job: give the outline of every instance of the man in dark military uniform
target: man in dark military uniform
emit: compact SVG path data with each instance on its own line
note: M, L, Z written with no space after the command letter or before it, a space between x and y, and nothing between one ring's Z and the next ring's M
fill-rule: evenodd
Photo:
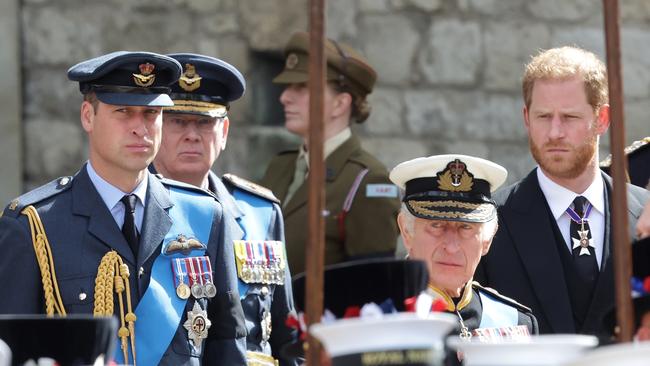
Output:
M153 53L119 51L82 62L69 69L68 78L79 83L84 99L81 105L81 123L89 139L89 160L74 176L59 178L12 201L4 210L0 222L0 278L12 280L0 287L0 313L40 313L64 315L78 313L115 316L120 320L119 346L114 356L118 363L178 365L199 365L205 354L218 355L219 364L245 365L245 326L237 288L237 278L230 236L237 225L233 219L223 214L222 206L213 196L195 187L163 179L148 172L147 167L153 160L160 144L162 123L162 107L172 105L168 86L177 80L182 70L180 64L171 58Z
M634 185L648 189L650 189L650 137L646 137L640 140L635 141L629 146L623 149L628 161L628 174L629 182ZM600 162L600 167L608 174L610 174L612 159L610 154L607 158Z
M443 300L444 309L458 316L461 337L479 336L485 338L499 337L504 334L515 337L538 333L537 322L530 309L472 280L480 258L487 254L498 225L495 204L491 199L491 193L506 180L507 173L504 168L490 161L470 156L453 154L418 158L398 164L390 173L391 180L405 191L401 211L398 217L398 224L409 258L427 261L429 273L429 293L432 302Z
M361 54L344 44L327 39L325 47L327 63L327 85L325 89L324 144L324 154L326 167L325 240L325 265L363 257L393 255L398 234L395 218L399 209L398 190L389 181L385 167L375 158L362 148L359 139L351 132L350 125L352 121L363 123L369 115L371 109L365 97L371 92L376 79L376 73ZM279 99L285 110L285 126L288 131L301 137L304 143L299 149L281 153L270 162L262 182L264 186L269 187L282 202L285 222L285 231L289 263L294 273L305 271L305 261L307 206L308 137L309 123L308 58L309 38L307 32L293 34L285 50L286 56L285 68L273 81L287 86Z
M238 272L240 294L248 331L247 344L247 358L249 365L274 365L279 358L279 365L296 365L295 359L280 356L279 348L293 340L294 330L285 326L285 320L289 314L294 312L289 268L286 262L282 216L277 200L270 191L233 175L225 174L221 179L210 170L221 151L225 148L229 127L228 111L229 103L241 97L245 89L245 80L236 68L221 60L197 54L169 54L183 66L183 73L178 82L173 84L171 96L175 106L164 108L162 145L153 163L156 171L166 177L204 188L214 193L223 205L225 214L235 217L239 225L232 238L235 242L227 243L235 254Z

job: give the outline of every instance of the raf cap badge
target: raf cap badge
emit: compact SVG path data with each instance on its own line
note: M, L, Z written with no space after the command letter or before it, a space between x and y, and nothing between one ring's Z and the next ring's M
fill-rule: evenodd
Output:
M285 66L287 69L293 69L297 66L299 61L298 56L294 53L290 53L287 57L286 61Z
M133 73L133 79L135 84L141 87L149 87L154 83L155 79L155 74L153 74L153 70L155 69L155 65L147 62L139 65L140 74Z
M199 88L201 84L202 77L197 73L194 65L190 64L185 64L185 71L180 78L178 82L181 88L186 91L191 92Z
M473 175L467 171L466 164L458 159L456 159L449 163L443 171L437 174L439 189L444 191L457 192L467 192L471 191L473 184Z

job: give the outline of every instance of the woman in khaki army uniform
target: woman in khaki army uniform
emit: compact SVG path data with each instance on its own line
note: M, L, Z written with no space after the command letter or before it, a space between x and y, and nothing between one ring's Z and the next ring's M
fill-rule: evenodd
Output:
M325 91L324 152L326 167L326 228L325 265L363 257L393 255L398 234L396 215L399 210L398 189L390 182L386 168L375 158L362 148L359 140L350 129L350 121L365 122L371 110L366 98L371 91L376 79L376 73L363 57L347 45L327 40L325 47L327 63L327 86ZM299 149L281 153L272 160L262 181L282 201L284 218L287 254L292 273L305 271L305 250L307 239L307 191L306 176L308 169L309 91L307 86L309 37L307 33L301 32L293 35L285 49L286 59L285 68L272 82L287 85L280 98L285 110L285 127L292 133L302 137L303 143Z

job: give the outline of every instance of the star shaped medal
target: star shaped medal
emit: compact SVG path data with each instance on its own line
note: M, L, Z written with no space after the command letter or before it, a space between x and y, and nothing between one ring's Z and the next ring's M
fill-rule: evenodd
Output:
M580 256L585 255L590 255L589 247L595 248L593 244L593 239L588 237L589 230L585 230L583 223L581 226L581 230L578 230L577 232L580 238L579 239L575 238L571 238L573 242L573 246L572 249L581 248L579 254Z
M201 347L201 343L203 339L207 338L208 330L211 326L211 321L208 319L206 311L202 309L198 302L195 302L192 310L187 313L187 319L183 326L188 332L188 337L193 343L194 347L199 348Z

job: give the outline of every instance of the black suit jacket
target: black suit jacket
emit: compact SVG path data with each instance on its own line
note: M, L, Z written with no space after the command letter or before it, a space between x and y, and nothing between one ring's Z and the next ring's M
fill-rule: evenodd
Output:
M498 205L499 227L489 252L481 261L474 277L482 284L493 288L505 295L513 298L531 308L539 323L540 333L576 333L570 299L564 275L563 268L553 228L554 222L544 195L539 185L535 170L522 180L498 192L494 197ZM604 329L603 316L614 307L614 288L610 222L607 218L606 223L603 256L597 285L583 325L582 333L598 335L601 339L611 338L611 329ZM628 216L630 231L633 238L635 224L649 196L649 191L627 184ZM606 188L611 198L612 179L603 173ZM606 206L606 217L610 217L611 201Z

